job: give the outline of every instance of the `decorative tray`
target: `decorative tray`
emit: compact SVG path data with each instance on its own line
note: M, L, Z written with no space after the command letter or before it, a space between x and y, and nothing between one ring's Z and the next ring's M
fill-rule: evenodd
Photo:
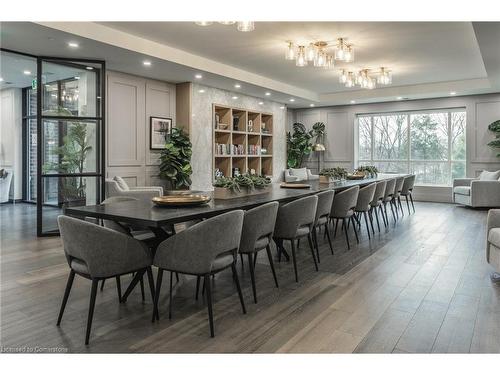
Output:
M152 198L153 203L154 203L158 206L164 207L181 206L193 206L205 204L211 200L210 196L202 194L173 194L171 195L161 196Z
M282 188L302 189L307 189L311 187L312 186L308 184L298 183L281 183L280 186Z
M348 180L361 180L365 178L365 175L364 174L362 175L348 174L347 177Z

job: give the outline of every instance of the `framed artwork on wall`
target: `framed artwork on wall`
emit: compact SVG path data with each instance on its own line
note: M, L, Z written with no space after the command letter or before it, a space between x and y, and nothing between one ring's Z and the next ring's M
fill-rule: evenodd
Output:
M166 118L151 116L150 119L150 150L161 150L165 148L165 144L167 139L171 132L172 124L172 118Z

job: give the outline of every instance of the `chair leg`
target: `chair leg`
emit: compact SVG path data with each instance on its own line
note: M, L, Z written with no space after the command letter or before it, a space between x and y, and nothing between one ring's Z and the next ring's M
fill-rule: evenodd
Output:
M244 269L244 258L242 253L240 253L241 267L243 271Z
M311 234L309 233L308 235L308 239L309 245L313 259L315 266L316 271L319 271L318 266L318 262L315 255L315 251L313 243ZM318 252L318 256L319 258L319 254Z
M255 280L255 274L253 262L253 257L251 253L248 253L247 255L249 264L251 280L252 288L254 299L254 303L257 303L256 289Z
M101 291L103 291L104 286L106 279L103 279L101 282L100 292Z
M243 314L246 314L246 309L240 284L238 275L236 267L234 263L233 263L232 267L233 277L234 280L236 285L240 302L242 309Z
M320 263L319 245L318 245L316 229L318 229L314 226L313 225L312 236L312 242L315 250L318 263Z
M75 271L71 270L70 269L70 274L69 274L65 290L64 295L56 325L59 326L62 319L63 315L72 286L74 279L75 275Z
M359 239L358 232L355 225L354 219L352 216L350 219L352 222L353 226L353 230L355 234L356 240L356 241L359 245Z
M172 317L172 304L173 296L172 298L173 282L173 273L174 272L170 271L169 289L169 321Z
M142 275L139 281L140 283L141 295L142 301L145 301L144 283L143 276L143 275Z
M391 200L390 206L394 221L395 224L397 220L396 215L394 211L394 206L393 208L394 204L392 202Z
M158 270L156 286L155 293L154 305L154 309L152 318L152 322L156 321L154 320L159 320L159 306L158 308L160 292L162 281L163 273L163 269L159 268Z
M197 276L196 285L195 301L196 300L198 300L199 290L200 285L200 281L201 277L199 276Z
M177 284L179 281L179 276L178 272L175 272L176 280Z
M295 242L292 238L291 242L292 252L292 256L294 269L295 277L295 281L298 282L298 273L296 255L296 249Z
M211 290L210 279L210 275L205 275L204 278L204 282L206 290L207 300L208 313L209 317L210 333L211 337L214 337L214 324L213 320L212 299Z
M348 235L346 222L345 224L345 218L343 218L342 221L342 226L344 229L348 250L350 250L350 245ZM357 230L355 229L354 229L355 231ZM354 223L353 226L354 228Z
M375 216L376 220L379 233L380 233L381 229L380 231L380 226L379 219L377 211L377 207L373 207L372 210Z
M402 216L404 216L404 212L402 206L400 197L398 197L398 204L401 211Z
M276 287L279 288L278 282L274 265L274 262L273 262L271 250L269 245L266 246L266 251L270 265L273 276L275 283Z
M334 255L334 252L331 240L331 238L327 225L325 225L325 232L327 233L327 237L329 245L332 255Z
M364 218L367 231L369 239L371 239L370 229L369 226L367 214L368 213L364 212L363 213Z
M337 230L339 219L336 219L335 227L334 232L334 238L336 237L337 231Z
M411 204L414 212L415 214L415 209L413 200L411 191L409 195L410 196Z
M118 299L120 303L122 302L121 293L121 283L120 276L116 276L116 283L117 289Z
M256 264L257 259L258 253L257 251L254 255L253 260L253 266L255 270Z
M372 230L372 233L374 236L375 232L373 223L373 219L372 210L369 210L367 214L368 214L368 217L370 222L370 226Z
M93 279L92 281L91 292L88 315L86 333L85 341L85 345L89 345L89 340L91 329L95 305L95 303L99 280L97 280Z
M128 298L128 297L142 277L145 272L145 270L143 271L139 271L135 273L134 277L127 288L125 292L122 296L122 302L126 302Z
M154 283L153 275L151 267L147 267L146 272L147 272L148 282L150 290L151 296L153 303L154 303L155 294Z
M409 216L410 214L410 209L408 195L405 196L407 206L408 214Z

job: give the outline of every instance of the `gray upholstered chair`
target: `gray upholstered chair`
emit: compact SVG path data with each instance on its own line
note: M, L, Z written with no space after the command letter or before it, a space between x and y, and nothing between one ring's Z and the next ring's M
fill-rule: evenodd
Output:
M106 193L106 198L118 196L134 197L135 198L147 201L149 202L154 197L163 195L163 188L158 186L144 187L129 187L127 183L120 177L117 176L112 179L107 178L105 181Z
M396 181L395 177L394 179L390 179L386 181L386 188L384 194L383 203L385 218L388 225L387 203L388 204L389 202L392 213L394 221L395 223L396 221L396 217L393 206L393 197L395 189Z
M397 177L396 180L394 189L394 193L392 198L392 202L395 208L397 216L398 216L398 204L401 211L401 215L403 216L404 214L402 206L400 196L401 198L401 193L404 183L405 177L403 176L401 177Z
M401 190L400 195L405 197L406 199L408 214L410 214L410 211L409 202L408 198L410 198L411 204L414 212L415 214L415 209L413 200L412 195L413 190L416 176L415 175L405 176L403 185Z
M59 327L70 292L76 274L92 281L91 293L85 342L86 346L89 341L98 283L101 280L135 272L138 278L147 273L152 295L154 298L154 286L151 268L152 260L151 253L147 246L130 236L92 223L62 215L57 218L66 258L70 268L70 273L67 283L57 323Z
M359 186L355 186L350 188L349 188L335 194L330 215L330 219L331 221L335 220L335 230L334 235L336 235L339 220L342 220L342 225L346 238L348 249L350 249L350 244L348 234L348 223L351 223L358 243L359 241L355 223L353 218L357 201L359 190Z
M335 191L333 190L326 190L315 195L318 197L318 202L316 211L314 227L313 228L313 238L316 249L318 263L320 262L319 247L317 235L317 230L324 226L325 233L328 240L329 245L332 255L334 254L333 248L330 235L328 228L328 222L333 202Z
M257 303L257 299L254 264L258 252L265 249L267 254L276 287L278 287L278 283L273 261L271 251L270 245L272 241L273 235L279 204L278 202L271 202L249 210L245 212L239 250L240 254L246 254L248 258L253 294L255 303Z
M231 267L236 285L243 313L246 313L245 306L236 269L236 260L241 237L244 214L243 210L235 210L206 220L196 224L181 232L163 241L157 248L153 264L159 268L158 272L153 316L152 320L159 319L159 313L158 304L163 274L165 270L170 272L169 319L172 315L172 277L174 272L197 276L203 276L205 285L211 337L214 337L214 330L210 276Z
M369 222L370 221L371 228L373 233L374 233L373 223L370 210L371 210L371 203L373 200L376 188L376 183L372 183L360 189L358 195L355 211L358 215L364 215L365 223L369 239L371 239L370 231Z
M316 211L318 200L318 196L310 196L298 199L279 207L274 233L274 239L278 247L278 253L280 258L282 253L288 258L286 251L282 243L286 240L291 241L292 257L296 282L298 282L298 273L296 257L296 245L295 241L303 237L307 237L316 269L318 272L318 267L313 245L312 240L312 232L315 220Z
M387 225L383 210L383 202L387 181L380 181L376 183L374 195L372 202L370 203L372 215L374 214L377 222L378 231L380 232L380 227L379 218L377 210L381 213L384 225L387 227Z
M453 202L456 203L472 207L500 207L500 171L493 172L483 171L478 178L462 178L453 180Z
M307 168L289 168L291 169L286 169L284 173L285 181L286 182L308 181L319 180L319 175L312 174L311 170Z
M487 226L487 233L486 256L488 263L492 265L495 271L491 276L492 281L496 282L500 282L500 209L492 209L488 211Z

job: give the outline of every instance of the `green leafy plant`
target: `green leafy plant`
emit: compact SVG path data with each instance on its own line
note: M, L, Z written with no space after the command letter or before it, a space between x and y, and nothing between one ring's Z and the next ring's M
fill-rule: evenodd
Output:
M192 167L190 163L192 152L192 145L186 133L181 128L172 128L170 136L166 137L166 141L165 148L161 151L160 160L160 178L167 180L173 189L189 188L192 182L190 177L192 173Z
M489 142L488 145L489 146L495 149L500 149L500 120L496 120L488 126L489 130L495 133L495 138L494 140ZM499 152L496 156L500 158L500 153Z
M305 158L311 153L313 144L312 145L311 139L315 137L319 139L323 137L325 133L325 127L324 123L318 122L313 125L312 129L308 131L302 123L293 123L293 133L287 131L287 164L289 168L297 168L301 166Z
M320 175L336 179L344 179L348 176L348 172L345 168L341 167L335 167L333 168L326 168L322 170L321 169Z
M239 175L235 177L221 177L216 179L213 185L215 187L225 188L234 191L239 192L243 189L261 189L267 186L271 183L271 179L267 177L263 176L244 174L246 175Z
M359 172L363 172L371 177L375 177L378 173L379 172L377 167L372 165L370 165L365 166L360 166L355 170Z

